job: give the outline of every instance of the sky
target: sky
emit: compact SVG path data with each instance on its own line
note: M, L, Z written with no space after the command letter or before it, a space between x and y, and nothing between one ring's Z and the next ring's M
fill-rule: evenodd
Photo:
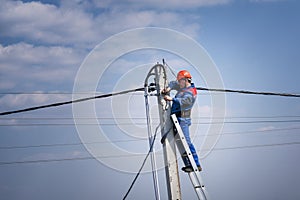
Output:
M295 0L201 0L171 1L105 0L67 1L63 0L17 1L2 0L0 6L0 112L8 111L72 100L78 98L143 87L146 76L151 67L165 59L169 66L168 79L175 79L170 70L177 72L183 68L191 71L196 86L244 90L300 94L299 69L300 36L299 15L300 2ZM0 116L0 199L10 200L23 199L123 199L149 148L143 91L103 99L15 114ZM299 128L300 106L299 98L223 93L198 91L198 97L193 112L193 122L191 129L194 144L199 153L203 170L201 174L211 200L225 199L238 200L299 199L300 175L298 171L300 164L299 158L300 144ZM155 199L149 159L127 199ZM167 193L159 133L155 143L161 199L167 199ZM192 186L186 174L179 171L182 199L197 199ZM150 109L154 129L158 120L156 100L151 96ZM214 145L210 145L210 151L205 153L209 138L214 138ZM184 164L178 158L179 168Z

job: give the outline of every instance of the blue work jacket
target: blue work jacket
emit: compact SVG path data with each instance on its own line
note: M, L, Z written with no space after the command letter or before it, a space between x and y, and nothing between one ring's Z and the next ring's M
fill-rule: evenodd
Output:
M194 85L194 83L191 83L191 86L184 88L180 88L178 82L176 81L172 81L169 84L169 88L170 86L171 90L177 90L177 94L175 96L172 100L171 114L177 114L182 112L183 111L190 111L192 108L196 100L197 94L197 90Z

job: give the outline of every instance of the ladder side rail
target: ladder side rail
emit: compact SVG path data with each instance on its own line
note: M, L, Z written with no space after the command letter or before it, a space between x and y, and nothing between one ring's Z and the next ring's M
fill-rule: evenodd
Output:
M177 131L176 140L177 147L182 156L184 152L185 153L186 153L191 164L193 169L195 169L193 171L188 173L190 179L192 183L196 193L199 200L207 200L203 185L200 183L202 182L200 177L199 171L194 159L187 142L180 126L177 118L175 114L173 114L172 113L171 118Z
M204 185L201 185L200 177L199 177L200 175L198 174L199 172L198 173L194 172L189 172L188 174L191 181L194 187L195 192L196 192L198 199L203 200L207 200L207 196L206 191Z
M180 146L184 148L184 150L186 153L192 166L194 170L194 171L198 171L198 170L197 166L195 162L192 154L189 147L184 135L180 126L177 118L175 114L172 114L171 117L174 123L175 127L177 131L177 133L181 143L181 146L179 143L179 148ZM182 152L182 148L179 149L180 153Z

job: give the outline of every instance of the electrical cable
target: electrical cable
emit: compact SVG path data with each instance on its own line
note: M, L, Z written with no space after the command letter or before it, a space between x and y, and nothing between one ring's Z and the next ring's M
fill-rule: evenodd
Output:
M18 161L14 161L0 162L0 166L5 165L22 164L40 163L55 162L66 161L83 160L91 160L101 158L112 158L129 157L133 157L142 156L145 154L133 154L129 155L115 155L97 156L90 156L82 157L66 158L62 158L46 159L30 160Z
M143 139L136 139L118 140L104 141L92 142L88 142L84 143L80 142L68 143L62 143L46 144L26 145L22 145L4 146L0 146L0 149L7 149L5 150L12 149L26 149L30 148L53 147L72 146L76 146L90 144L105 144L107 143L112 144L117 143L136 142L142 142L148 140L145 138ZM295 130L299 130L300 128L300 127L291 127L287 128L282 128L267 130L260 130L246 131L232 132L228 132L205 135L207 134L198 134L193 137L193 138L205 136L207 137L211 136L222 135L224 136L229 135L242 135L254 133L260 133L271 132L280 131Z
M42 117L44 116L38 117L29 117L23 116L25 117L0 117L0 120L71 120L75 119L92 120L96 119L99 120L116 120L114 119L123 120L146 120L146 117L129 117L131 118L125 117L75 117L59 117L55 116L51 117ZM234 116L218 117L214 117L214 119L239 119L239 118L243 119L260 118L300 118L300 115L277 115L275 116ZM211 119L211 117L206 116L208 117L202 116L204 117L198 117L196 116L192 118L195 119ZM154 119L158 120L160 118L156 117L152 117L152 119Z
M36 110L51 107L55 107L70 104L77 103L90 100L96 99L105 98L118 95L134 92L140 91L144 91L144 88L137 88L135 89L127 90L119 92L114 93L110 93L101 95L84 98L79 99L75 100L68 101L56 103L39 106L22 109L18 110L3 112L0 113L0 116L12 114L24 112Z
M239 90L225 89L218 89L208 88L200 87L196 87L197 90L209 91L218 92L236 93L245 94L265 95L279 96L290 97L300 97L300 94L281 93L265 92L259 92L243 90ZM163 58L163 62L168 68L171 72L174 77L177 78L177 77L173 69L166 63L164 59Z
M103 141L99 141L83 143L82 142L66 143L43 144L29 145L24 145L4 146L0 146L0 149L7 150L18 149L37 148L57 147L68 146L75 146L91 144L103 144L108 143L112 144L117 143L138 142L143 142L147 140L146 138L142 139L133 139L121 140ZM205 137L220 135L226 136L227 135L241 135L255 133L262 133L280 131L295 130L299 130L300 128L300 127L291 127L289 128L282 128L267 130L257 130L249 131L229 132L224 132L224 133L205 135L207 134L198 134L194 136L194 138L198 137L207 136Z
M161 126L159 125L158 125L155 131L155 135L154 133L153 138L151 145L147 154L140 168L132 182L128 190L125 195L124 194L123 200L125 200L133 187L137 179L141 172L141 171L143 168L145 164L147 159L152 151L156 137L158 129Z
M299 145L300 143L300 142L285 142L287 143L282 143L266 144L250 145L243 146L231 147L217 147L213 149L213 151L230 150L241 149L254 148L267 147L280 146Z
M122 140L104 141L86 142L85 143L81 142L67 143L61 143L45 144L27 145L28 146L23 145L5 146L0 146L0 149L8 149L6 150L13 149L22 149L33 148L50 147L55 147L72 146L86 145L93 144L108 144L106 143L112 144L119 143L136 142L140 142L148 140L146 139L129 139L127 140Z
M208 88L200 87L196 87L197 90L210 91L218 92L235 93L245 94L260 95L265 95L276 96L291 97L295 97L300 98L300 94L284 93L265 92L249 91L245 90L241 90L225 89L218 89Z
M119 95L140 91L144 91L144 88L141 87L139 88L113 93L110 93L101 95L84 98L80 99L63 102L61 102L50 104L22 109L18 110L2 112L1 111L0 116L8 115L12 114L19 113L36 110L51 107L55 107L70 104L82 102L95 99L107 98L108 97ZM198 90L209 91L221 92L232 93L249 94L258 95L269 95L274 96L291 97L295 97L300 98L300 94L283 93L265 92L259 92L243 90L222 89L213 89L201 87L197 87L196 89Z
M88 126L131 126L134 124L130 123L112 123L114 122L110 123L63 123L34 123L8 124L0 124L0 127L17 126L71 126L75 125ZM223 121L201 122L194 122L193 124L203 125L218 124L249 124L268 123L296 123L300 122L300 120L257 120L253 121ZM136 122L135 125L140 125L142 126L147 124L144 122Z
M165 67L166 65L171 72L174 77L177 78L175 71L166 63L164 59L163 60L164 65L165 63Z
M135 157L145 155L145 154L133 154L131 155L117 155L97 156L93 156L95 157L90 156L84 157L64 158L58 159L60 158L48 159L30 160L18 161L14 161L0 162L0 166L6 165L23 164L39 163L56 162L67 161L84 160L88 160L100 158L111 158L130 157ZM202 149L205 150L218 151L233 150L240 149L255 148L272 147L281 146L285 146L300 145L300 141L294 141L296 142L276 143L272 144L250 145L245 146L227 147L216 147L212 149ZM149 155L147 157L150 155L146 154Z

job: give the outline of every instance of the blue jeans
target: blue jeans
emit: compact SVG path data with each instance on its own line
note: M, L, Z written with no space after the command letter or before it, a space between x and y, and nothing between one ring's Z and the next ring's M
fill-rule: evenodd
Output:
M200 166L200 164L195 147L194 146L192 143L190 138L189 127L191 124L191 119L189 118L184 118L178 117L178 119L179 123L184 135L186 140L194 159L197 166ZM182 157L183 159L183 161L186 166L190 166L191 165L188 158L186 157Z

